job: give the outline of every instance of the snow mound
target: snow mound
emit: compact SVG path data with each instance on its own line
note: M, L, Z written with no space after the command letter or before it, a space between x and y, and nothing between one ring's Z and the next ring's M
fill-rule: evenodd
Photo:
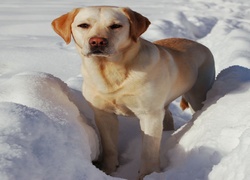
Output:
M24 73L18 74L7 80L1 83L0 90L0 149L0 175L1 179L84 179L106 177L104 173L98 170L92 165L91 161L97 159L99 152L99 142L96 133L92 127L88 125L86 118L81 114L74 101L71 99L73 91L64 83L59 79L51 75L43 73Z
M190 21L188 18L183 12L175 11L173 12L168 14L167 19L160 19L153 21L151 26L149 28L143 35L144 36L148 39L152 41L161 39L165 38L178 37L186 38L195 40L203 37L210 33L211 30L216 23L217 19L213 17L193 17Z
M145 179L161 179L163 178L171 180L189 180L198 179L202 180L207 179L219 180L224 179L247 179L250 175L250 167L249 169L250 156L248 152L250 147L250 139L249 135L250 129L249 113L250 101L246 100L250 98L250 69L239 66L233 66L223 70L223 71L219 74L213 87L208 93L208 97L202 110L195 113L193 119L178 131L173 134L171 138L167 140L166 145L169 147L164 154L168 154L168 158L170 159L169 165L164 173L154 173ZM238 164L237 169L235 169L235 164ZM234 163L230 165L231 162L235 162Z

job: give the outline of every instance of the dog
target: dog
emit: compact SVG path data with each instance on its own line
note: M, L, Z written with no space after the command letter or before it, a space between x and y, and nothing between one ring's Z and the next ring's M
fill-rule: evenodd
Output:
M150 24L150 21L142 15L128 8L107 6L95 6L89 7L78 8L59 17L52 22L52 26L55 32L62 37L68 45L73 37L77 49L82 59L81 71L84 78L82 89L83 96L91 105L94 111L95 117L95 121L99 130L103 150L102 167L107 174L114 172L119 165L118 160L117 144L118 138L118 124L117 115L132 116L138 117L143 136L141 160L138 178L141 179L146 175L155 171L160 172L160 159L159 155L161 138L163 130L174 130L173 119L171 113L168 109L168 105L177 98L182 96L181 103L182 109L190 107L194 112L201 109L207 93L214 83L215 75L214 59L212 54L208 48L196 42L190 40L179 38L173 38L161 40L152 43L140 37L146 30Z

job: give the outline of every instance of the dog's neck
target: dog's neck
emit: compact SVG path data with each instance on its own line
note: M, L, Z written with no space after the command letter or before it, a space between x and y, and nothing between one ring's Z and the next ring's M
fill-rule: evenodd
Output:
M97 90L104 93L109 93L117 91L121 88L125 81L129 78L131 67L134 66L136 57L138 54L140 47L140 40L138 40L138 42L133 45L134 46L129 47L116 55L108 57L96 56L87 57L82 55L82 72L84 77L83 77L85 82L87 86L92 86ZM88 80L88 82L85 81L86 80Z

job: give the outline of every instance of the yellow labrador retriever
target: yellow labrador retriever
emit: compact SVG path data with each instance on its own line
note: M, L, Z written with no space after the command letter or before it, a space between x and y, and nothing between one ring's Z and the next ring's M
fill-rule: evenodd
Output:
M143 141L139 179L152 172L160 170L160 160L159 155L162 130L173 129L173 120L168 108L169 103L178 97L182 95L181 107L184 109L189 106L195 111L202 108L207 92L211 87L215 78L215 70L213 57L209 49L198 43L185 39L174 38L162 40L152 43L139 37L146 30L151 22L148 19L140 14L127 8L99 6L97 7L87 7L75 9L68 13L63 15L52 22L53 29L64 39L66 43L71 43L71 35L74 40L78 51L82 59L82 73L84 80L82 91L83 95L92 106L94 110L96 123L98 127L101 139L103 150L103 169L108 175L117 169L118 163L117 143L118 135L118 121L116 115L137 116L140 121L140 126L143 133Z

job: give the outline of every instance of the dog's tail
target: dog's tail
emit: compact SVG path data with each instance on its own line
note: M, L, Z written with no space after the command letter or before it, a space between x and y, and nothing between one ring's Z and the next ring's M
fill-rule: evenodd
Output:
M189 104L188 103L184 97L182 97L180 104L180 106L183 111L188 108L189 108Z

